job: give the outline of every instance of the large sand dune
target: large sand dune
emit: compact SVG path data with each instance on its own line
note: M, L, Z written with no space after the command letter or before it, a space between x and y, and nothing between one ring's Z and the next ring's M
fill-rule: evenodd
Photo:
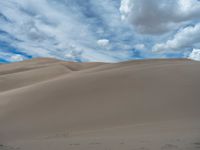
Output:
M33 150L129 150L193 150L200 149L200 63L184 59L148 60L132 61L112 64L104 63L81 63L65 62L52 59L44 59L40 58L22 62L4 65L0 65L0 150L12 149Z

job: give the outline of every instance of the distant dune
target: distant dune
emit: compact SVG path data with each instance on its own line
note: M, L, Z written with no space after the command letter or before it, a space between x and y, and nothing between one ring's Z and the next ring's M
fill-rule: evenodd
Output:
M0 65L0 150L13 150L17 149L24 150L195 150L200 148L200 62L193 61L185 59L166 59L144 60L131 61L118 63L84 63L66 62L48 58L40 58L22 62L3 65Z

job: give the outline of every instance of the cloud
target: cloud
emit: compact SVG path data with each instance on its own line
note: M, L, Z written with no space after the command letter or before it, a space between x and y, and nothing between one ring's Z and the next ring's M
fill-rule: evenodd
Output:
M106 1L96 0L89 0L86 2L80 0L21 0L8 0L0 2L0 31L1 31L7 34L0 34L0 41L6 42L10 46L14 47L20 51L34 57L53 57L66 60L102 61L111 61L116 60L115 56L109 55L108 58L107 49L103 49L109 42L100 40L105 38L111 40L118 41L109 46L110 53L116 54L116 46L121 51L117 44L128 45L121 40L127 38L131 35L129 35L123 31L127 31L127 25L121 23L120 14L118 8L119 0L115 1L105 0ZM128 55L123 59L129 59ZM124 52L125 54L128 49L125 49ZM93 53L93 56L89 55Z
M11 53L5 52L0 51L0 59L5 61L6 62L16 62L21 61L27 59L27 58L22 55L18 54Z
M12 61L11 55L20 55L25 59L39 57L50 57L70 61L99 61L112 62L123 61L133 59L162 57L160 58L171 57L176 57L172 53L176 52L178 57L187 57L193 49L200 49L198 25L200 20L200 1L196 0L107 0L86 0L88 1L79 0L5 0L0 1L0 53L0 61ZM153 49L163 53L156 53L151 51ZM15 56L16 60L23 60Z
M21 49L25 52L29 53L35 56L39 55L44 57L45 56L50 56L63 57L65 53L66 49L70 49L73 45L77 45L80 49L86 47L87 44L89 48L93 46L88 42L94 42L95 38L90 31L88 27L82 20L78 21L79 17L82 17L77 14L71 14L74 12L67 12L67 7L63 7L60 5L64 4L64 1L57 2L53 1L40 0L36 1L31 0L29 1L21 0L23 1L9 1L1 2L1 8L3 14L13 22L11 23L5 23L1 25L1 29L5 31L9 34L13 36L21 42L15 41L14 45ZM80 39L87 37L87 40L82 40ZM77 35L79 35L79 39L77 39ZM75 41L79 40L78 42Z
M65 53L65 58L67 58L67 60L74 61L83 62L84 61L82 57L83 51L69 51L66 55Z
M190 54L188 58L193 60L200 61L200 49L193 49L193 50Z
M156 52L160 52L173 51L171 52L176 51L174 52L179 51L190 50L194 48L195 47L199 47L200 49L200 23L193 26L189 26L182 29L176 33L172 39L165 41L167 42L157 44L153 47L153 51Z
M196 19L200 19L200 1L196 0L143 0L122 0L120 9L122 16L122 20L126 20L132 24L135 30L143 34L158 35L171 31L178 28L185 23L189 21L192 21Z
M24 57L22 55L16 54L14 56L13 54L10 58L10 61L14 62L23 61L24 59Z
M145 45L143 44L136 44L134 47L135 49L140 50L144 50L145 49Z
M101 39L97 41L97 44L102 47L107 47L110 43L111 42L107 39Z

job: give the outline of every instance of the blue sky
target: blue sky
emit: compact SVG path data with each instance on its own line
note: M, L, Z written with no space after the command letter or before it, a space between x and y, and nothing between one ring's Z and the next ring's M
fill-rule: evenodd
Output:
M88 61L115 62L136 59L155 58L190 58L196 60L200 60L200 0L102 0L14 0L0 1L0 62L14 62L32 58L43 57L51 57L71 61L79 61L81 62Z

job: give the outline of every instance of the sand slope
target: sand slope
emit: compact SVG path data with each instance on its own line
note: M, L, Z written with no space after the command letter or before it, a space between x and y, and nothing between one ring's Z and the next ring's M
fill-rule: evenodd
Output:
M200 79L200 63L184 59L176 60L156 60L132 61L113 64L95 63L80 63L64 62L52 59L35 59L23 62L0 66L0 143L4 144L0 148L4 150L7 148L13 149L17 147L21 149L86 149L144 149L195 149L199 147L200 137L200 121L199 117L200 113ZM5 147L8 145L12 147Z

